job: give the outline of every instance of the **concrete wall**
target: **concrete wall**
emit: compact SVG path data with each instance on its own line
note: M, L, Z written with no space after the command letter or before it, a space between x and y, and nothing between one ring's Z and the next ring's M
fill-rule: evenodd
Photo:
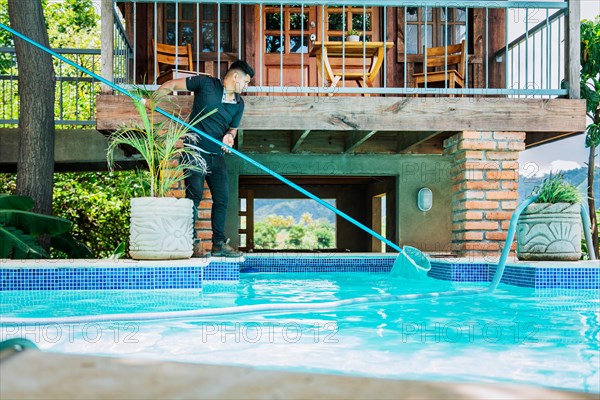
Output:
M428 251L449 251L451 236L450 179L451 157L434 155L308 155L272 154L249 154L258 162L283 175L336 176L389 176L397 183L396 194L388 199L388 213L395 213L397 224L393 226L388 225L387 237L401 245L411 244ZM238 244L238 179L239 175L267 175L263 171L234 156L228 156L227 160L230 178L231 199L229 205L226 227L227 233L234 245ZM382 183L382 186L373 186L353 192L351 185L344 189L344 196L339 196L338 206L367 226L370 226L370 197L389 187L390 183ZM367 251L370 247L370 235L359 233L342 222L338 222L338 231L343 232L339 239L351 246L351 251ZM422 213L417 209L416 200L418 190L427 186L434 192L433 209L426 213ZM305 197L298 192L298 198Z

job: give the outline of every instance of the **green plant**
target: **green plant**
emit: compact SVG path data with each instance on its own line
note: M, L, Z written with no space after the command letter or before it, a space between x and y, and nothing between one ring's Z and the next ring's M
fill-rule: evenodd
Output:
M272 249L276 248L277 244L277 237L278 231L273 225L268 222L262 221L264 222L258 222L255 224L254 235L254 245L256 249Z
M591 122L586 128L586 139L585 146L589 148L588 164L587 195L588 208L592 210L596 208L595 201L595 195L593 187L595 179L595 164L596 151L600 143L600 31L600 16L596 16L595 21L585 20L581 21L580 36L581 40L580 53L581 66L580 75L580 86L581 98L586 100L586 115ZM600 247L598 224L598 220L594 213L590 213L590 223L592 227L592 239L595 247Z
M122 126L110 135L107 159L111 171L115 164L113 156L115 149L119 146L130 146L138 152L146 163L148 172L139 176L143 187L148 187L147 195L154 197L165 197L175 184L185 179L187 171L206 172L206 163L199 153L181 144L180 140L194 143L198 140L196 134L189 132L188 128L169 119L158 119L155 107L164 102L165 97L160 97L154 93L149 96L147 92L137 91L137 95L144 98L133 101L141 120L132 122ZM217 111L216 109L189 123L193 124ZM150 104L150 111L145 105ZM147 102L142 99L149 98Z
M548 177L539 185L534 189L533 193L539 196L536 202L539 203L565 203L576 204L582 201L581 195L577 187L573 185L564 179L564 176L561 172Z
M320 224L314 231L314 234L317 240L317 248L331 248L335 240L335 233L332 225L325 221Z
M355 29L351 29L347 31L347 36L360 36L361 34L361 32Z
M0 258L12 258L16 259L33 258L46 258L50 255L37 243L37 238L43 235L49 235L51 247L65 253L71 258L92 258L93 254L86 246L72 237L69 232L72 226L71 222L65 219L31 212L34 206L32 197L0 194Z
M112 256L116 247L129 236L130 222L130 198L144 195L143 191L138 183L137 172L129 170L114 172L62 172L54 174L53 207L52 215L69 220L73 225L70 232L73 237L90 248L96 258L106 258ZM5 188L11 194L15 194L16 188L16 174L0 174L0 187ZM51 248L51 258L64 258L68 255Z
M289 236L285 244L291 248L301 248L305 234L306 234L305 229L303 225L292 225L289 230Z
M582 234L581 246L582 250L582 260L590 260L590 255L588 249L589 243L587 243L586 239L584 234ZM600 254L600 246L596 246L596 250L595 252L596 258L598 258ZM595 211L596 216L596 220L600 220L600 208Z

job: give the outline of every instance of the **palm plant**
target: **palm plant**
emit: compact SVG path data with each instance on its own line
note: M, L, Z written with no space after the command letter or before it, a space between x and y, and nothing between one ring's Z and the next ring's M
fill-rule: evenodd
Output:
M155 107L165 102L165 97L161 97L154 93L149 96L146 92L138 91L138 99L133 100L141 121L135 121L121 127L110 135L107 159L110 169L114 169L114 150L120 146L128 146L136 150L147 164L147 170L139 176L144 188L149 189L147 194L151 197L166 197L173 186L184 179L189 171L206 172L206 163L199 153L183 145L181 141L192 142L198 142L198 136L192 132L186 127L170 119L157 118ZM189 123L193 124L215 112L216 109ZM145 101L146 97L150 101ZM147 105L151 107L149 111Z

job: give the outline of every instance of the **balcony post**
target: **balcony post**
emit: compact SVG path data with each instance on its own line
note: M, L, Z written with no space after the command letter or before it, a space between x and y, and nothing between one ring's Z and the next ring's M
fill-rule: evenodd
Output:
M565 65L566 70L565 75L568 84L569 98L576 99L580 99L580 70L581 66L580 59L580 0L569 0L567 23L565 29L565 43L568 47L565 52L567 59Z
M101 3L101 76L106 79L112 82L113 78L114 52L114 21L113 0L102 0ZM109 85L101 84L101 90L102 94L112 94L112 89Z

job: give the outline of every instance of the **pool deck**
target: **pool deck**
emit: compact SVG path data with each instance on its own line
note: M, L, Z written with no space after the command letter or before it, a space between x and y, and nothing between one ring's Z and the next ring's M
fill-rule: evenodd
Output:
M147 360L69 355L28 350L19 353L7 350L0 354L0 398L5 399L237 399L432 399L440 400L447 399L549 399L598 399L598 394L558 390L515 384L496 384L431 382L369 378L337 375L298 373L243 367L190 364Z

